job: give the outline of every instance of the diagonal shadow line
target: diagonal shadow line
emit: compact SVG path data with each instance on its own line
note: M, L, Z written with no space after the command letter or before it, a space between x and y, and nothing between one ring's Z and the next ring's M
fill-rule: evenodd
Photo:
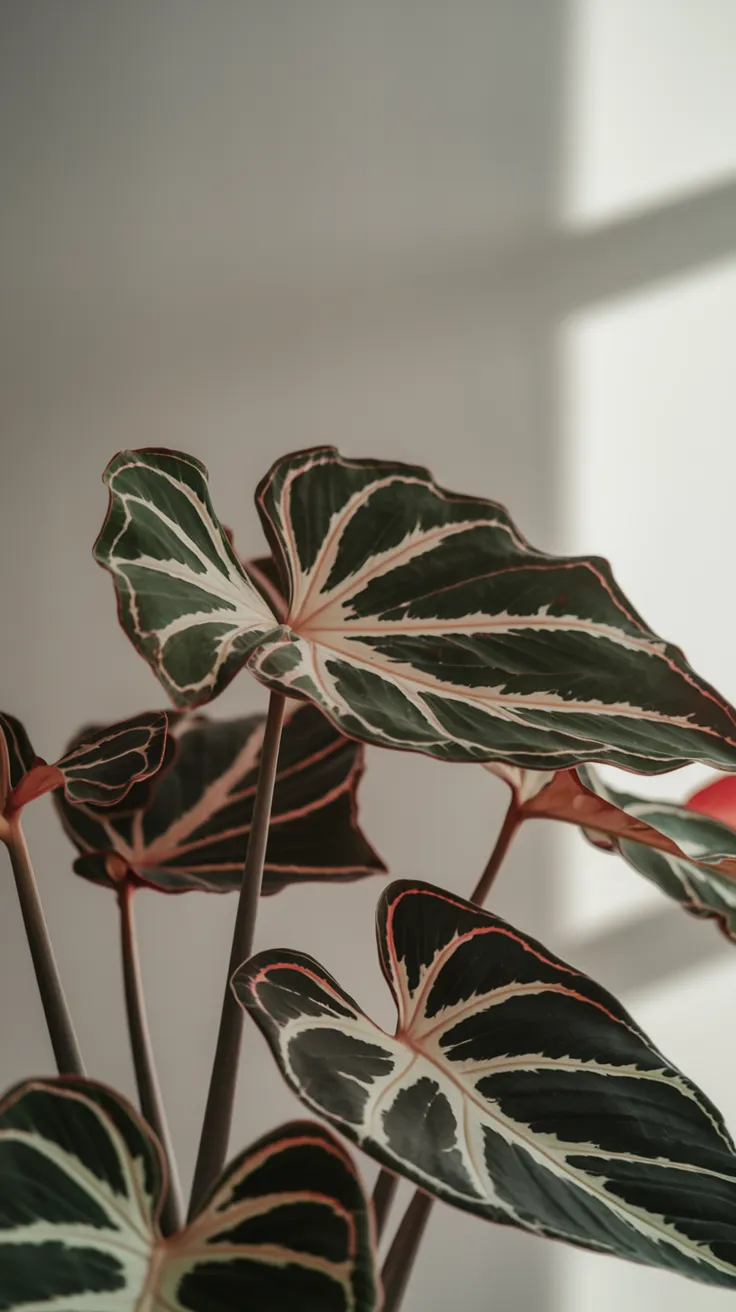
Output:
M566 943L560 955L614 991L631 992L664 983L669 979L697 971L704 966L736 962L736 946L719 933L713 924L706 921L697 926L695 919L674 908L639 917L600 934Z
M560 241L558 256L549 251L544 258L553 262L554 268L549 275L551 299L555 310L561 315L644 287L651 283L683 275L698 267L727 257L736 251L736 180L595 228L565 235Z
M490 244L485 238L418 248L386 250L361 261L357 253L345 264L274 271L242 282L225 275L172 286L153 298L136 285L90 292L91 300L44 288L35 293L22 286L6 288L13 328L5 345L22 373L25 358L36 359L40 327L59 346L53 357L63 375L68 351L84 355L86 368L104 391L132 369L141 385L148 374L157 387L168 371L186 376L188 361L197 366L197 376L253 365L263 368L312 367L321 357L333 364L342 352L388 345L399 339L450 332L468 316L480 318L489 333L533 329L551 333L561 318L683 275L736 254L736 179L591 229L527 232L510 242ZM153 359L140 345L156 341Z

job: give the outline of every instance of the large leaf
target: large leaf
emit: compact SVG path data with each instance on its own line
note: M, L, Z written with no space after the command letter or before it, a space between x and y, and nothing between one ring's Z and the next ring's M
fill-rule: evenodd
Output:
M300 953L269 951L257 955L235 973L235 994L261 1027L290 1086L301 1099L377 1159L439 1197L486 1218L670 1270L708 1283L736 1289L736 1152L720 1116L708 1099L661 1055L619 1003L606 990L497 917L437 888L403 881L392 884L378 902L379 957L399 1011L396 1036L386 1035L315 961Z
M54 795L67 833L82 855L73 868L81 876L115 888L123 878L170 894L195 890L222 892L240 889L250 829L265 721L262 715L225 721L171 713L171 736L178 747L172 764L133 810L126 804L124 814L70 805L61 794ZM315 707L291 705L284 726L266 856L263 891L272 894L289 883L310 880L347 881L386 869L358 826L357 789L363 770L364 748L340 735Z
M359 739L459 761L499 759L534 769L565 768L586 760L605 760L650 773L697 759L736 769L736 712L709 686L697 678L679 650L660 640L635 613L601 559L554 557L531 548L500 505L444 491L423 468L371 460L345 460L328 446L279 459L258 489L257 503L289 601L282 624L245 573L212 509L203 465L175 452L145 451L117 455L105 474L111 497L107 519L94 549L97 558L116 578L122 623L179 706L205 702L245 663L267 686L315 701L344 733Z
M166 711L146 713L104 728L94 727L85 731L58 761L50 765L34 754L26 733L19 721L8 715L0 715L0 735L9 757L12 790L5 800L5 809L17 811L46 792L60 788L70 803L86 803L102 808L119 806L136 786L150 780L162 768L166 752L168 719Z
M607 784L594 771L585 771L584 777L590 791L595 791L605 806L632 823L606 829L595 823L585 834L598 848L619 853L631 866L696 917L714 919L726 937L736 942L736 830L721 821L693 809L693 799L686 805L637 796ZM666 839L666 843L652 841L652 836ZM638 833L633 825L641 826Z
M163 1239L157 1223L164 1186L161 1153L148 1128L123 1100L105 1088L87 1081L34 1081L11 1092L0 1107L0 1309L39 1312L223 1312L273 1312L279 1308L297 1308L302 1312L374 1312L378 1304L367 1203L349 1157L329 1132L305 1121L291 1124L257 1142L229 1166L194 1221L180 1234Z

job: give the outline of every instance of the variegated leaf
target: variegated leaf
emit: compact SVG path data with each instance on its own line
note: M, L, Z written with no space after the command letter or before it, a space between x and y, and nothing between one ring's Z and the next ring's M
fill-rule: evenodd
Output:
M378 940L381 963L399 1011L396 1036L384 1033L315 961L300 953L269 951L258 954L236 972L233 989L263 1031L290 1086L300 1098L378 1160L444 1200L486 1218L736 1290L736 1152L718 1110L654 1046L619 1003L606 990L497 917L431 885L401 881L391 885L378 903Z
M167 712L159 711L146 713L104 728L90 728L74 742L63 756L51 766L37 756L30 760L30 743L24 755L25 773L16 765L16 779L13 790L5 807L17 811L46 792L61 788L69 803L86 804L101 808L120 806L133 789L151 779L161 769L165 759L168 723ZM24 732L15 720L16 732ZM7 725L13 717L3 716Z
M238 1312L273 1312L278 1308L297 1308L302 1312L375 1312L378 1302L367 1204L349 1156L328 1131L307 1122L295 1122L264 1138L230 1164L193 1222L179 1234L163 1238L157 1224L163 1189L163 1160L149 1129L119 1096L89 1081L33 1081L11 1092L0 1107L0 1308L38 1312Z
M177 749L172 764L133 810L126 804L124 813L70 805L60 793L54 795L66 832L82 855L73 868L78 874L108 887L118 887L121 879L169 893L192 891L226 892L240 888L256 789L265 718L261 715L224 721L170 713L171 733ZM315 707L291 704L286 718L280 751L263 882L263 893L274 893L292 882L351 880L386 869L358 826L357 789L363 770L364 748L340 735Z
M115 581L121 623L138 650L145 656L177 707L204 704L223 689L256 646L278 626L276 619L246 575L211 505L204 466L192 457L170 451L151 449L118 454L104 472L110 495L108 514L94 549L97 560L112 572Z
M697 678L678 649L660 640L629 605L602 559L554 557L531 548L500 505L447 492L423 468L372 460L347 460L326 446L279 459L258 489L257 502L281 579L288 582L288 610L281 624L247 577L211 507L204 467L188 456L148 451L118 455L106 471L112 503L94 553L116 578L123 625L180 706L206 701L245 663L269 687L316 702L343 732L358 739L457 761L500 759L532 769L566 768L587 760L603 760L651 773L698 759L736 769L736 713L711 687Z
M686 805L637 796L611 786L591 770L581 771L589 790L594 791L608 807L642 827L641 832L621 825L617 834L612 825L605 833L600 826L584 831L594 845L605 850L618 852L631 866L696 917L714 919L727 938L736 941L736 829L693 808L693 799ZM667 838L667 845L650 841L653 834Z

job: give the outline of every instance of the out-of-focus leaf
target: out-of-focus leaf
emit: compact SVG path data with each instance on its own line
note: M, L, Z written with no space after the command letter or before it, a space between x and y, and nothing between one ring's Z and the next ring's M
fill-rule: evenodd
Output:
M265 720L263 715L224 721L171 713L171 736L178 746L172 764L141 799L139 808L105 813L89 807L72 806L58 793L55 797L65 829L82 855L74 867L77 873L100 884L116 887L122 878L169 894L190 891L226 892L240 888L252 816ZM386 869L358 826L357 789L363 770L364 748L340 735L315 707L291 704L286 719L281 743L262 890L270 894L293 882L351 880Z

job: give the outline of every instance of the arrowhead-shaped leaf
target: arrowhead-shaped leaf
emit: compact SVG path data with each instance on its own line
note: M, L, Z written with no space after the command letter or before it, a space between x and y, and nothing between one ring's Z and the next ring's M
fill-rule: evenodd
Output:
M346 460L327 446L279 459L259 488L256 501L276 560L278 578L288 582L287 616L249 580L212 509L203 465L175 452L145 451L117 455L106 472L112 502L94 554L116 579L122 623L178 705L198 704L215 695L244 663L267 686L314 701L350 737L458 761L501 759L533 769L566 768L587 760L604 760L649 773L669 769L695 759L736 769L736 712L691 671L680 650L665 643L647 627L618 588L604 560L554 557L530 547L501 505L444 491L424 468L372 460Z
M127 802L123 813L69 805L60 794L54 795L67 833L82 854L73 869L82 876L114 888L123 877L170 894L192 890L226 892L240 888L250 829L265 721L262 715L225 721L171 713L171 737L177 744L173 762L132 811ZM357 821L357 788L363 772L364 748L340 735L315 707L291 705L284 725L264 873L263 893L274 893L290 883L311 880L343 881L386 870L363 834Z
M162 768L166 753L168 718L165 711L147 713L101 729L96 727L86 730L57 762L50 765L34 754L25 731L16 719L0 714L0 733L11 763L12 792L6 798L5 807L17 811L46 792L59 788L70 803L85 803L103 808L120 806L133 789L149 780Z
M196 1312L273 1312L278 1308L299 1308L301 1312L374 1312L378 1305L367 1203L349 1157L328 1131L307 1122L292 1123L258 1141L227 1168L201 1211L184 1231L164 1239L157 1225L163 1190L163 1165L160 1150L149 1129L123 1100L98 1084L76 1081L31 1081L10 1093L0 1107L0 1308L42 1312Z
M604 805L642 828L638 831L625 825L605 829L596 822L586 834L597 847L619 853L630 865L694 916L716 920L725 936L736 942L736 829L692 808L693 799L686 805L640 797L612 787L591 770L581 771L590 791L595 790ZM666 839L666 843L652 841L652 836Z
M234 992L261 1027L290 1086L300 1098L378 1160L443 1199L483 1217L736 1290L736 1152L720 1116L708 1099L661 1055L618 1002L600 986L497 917L439 889L402 881L390 885L378 904L378 941L381 964L399 1010L396 1036L386 1035L314 960L297 952L259 953L234 974Z

